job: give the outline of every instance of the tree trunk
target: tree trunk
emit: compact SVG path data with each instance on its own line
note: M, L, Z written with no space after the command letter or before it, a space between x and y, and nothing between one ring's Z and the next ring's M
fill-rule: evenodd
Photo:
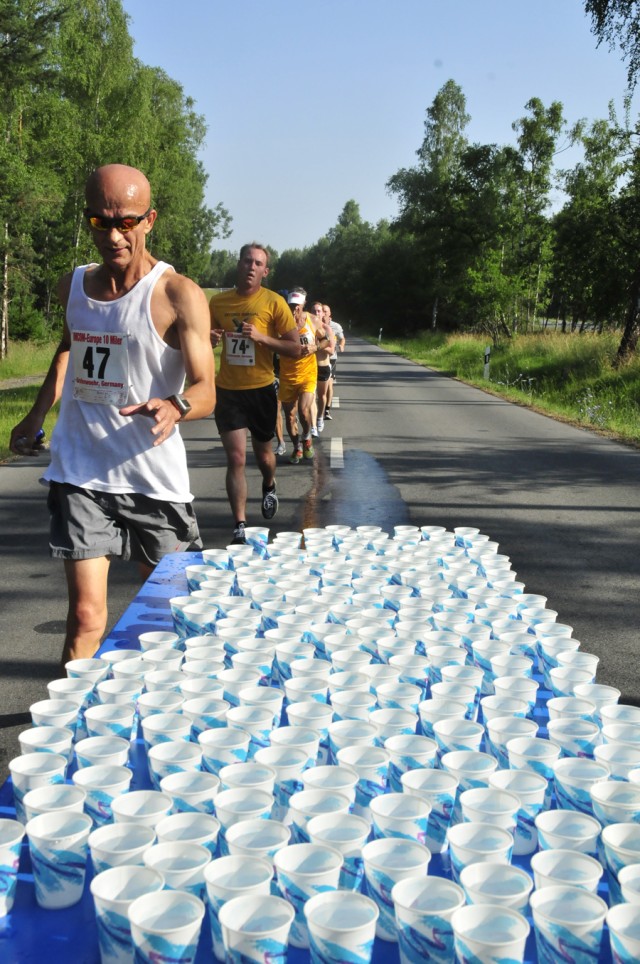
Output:
M0 358L4 359L8 356L9 338L9 295L8 291L9 275L9 240L8 223L5 223L4 228L3 282L2 283L1 315L0 324Z
M640 335L640 264L635 272L631 290L631 296L626 316L625 325L621 341L616 354L615 367L621 366L635 353Z
M432 310L432 320L431 325L432 331L436 329L437 322L438 306L438 296L436 296L433 303Z

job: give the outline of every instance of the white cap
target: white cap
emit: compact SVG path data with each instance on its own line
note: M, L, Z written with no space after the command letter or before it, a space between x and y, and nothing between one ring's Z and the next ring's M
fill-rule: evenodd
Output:
M304 305L306 300L305 296L298 292L293 292L288 295L288 303L296 305Z

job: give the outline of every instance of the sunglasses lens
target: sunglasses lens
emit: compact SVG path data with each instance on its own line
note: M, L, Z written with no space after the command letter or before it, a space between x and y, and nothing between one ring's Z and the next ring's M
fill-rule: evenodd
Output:
M136 228L139 224L148 215L144 215L139 217L110 218L102 216L88 216L89 224L96 230L105 232L114 228L122 233L126 233Z

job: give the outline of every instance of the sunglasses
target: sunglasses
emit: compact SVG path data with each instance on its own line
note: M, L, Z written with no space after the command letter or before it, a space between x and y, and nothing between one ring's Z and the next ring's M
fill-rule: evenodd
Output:
M114 228L121 233L126 233L134 229L144 220L148 217L151 212L151 207L141 216L110 217L92 214L87 208L83 213L90 226L96 230L104 232L109 231Z

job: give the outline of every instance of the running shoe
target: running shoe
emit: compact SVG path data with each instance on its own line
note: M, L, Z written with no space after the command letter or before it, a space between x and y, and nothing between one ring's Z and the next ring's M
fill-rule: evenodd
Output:
M314 450L313 445L311 439L305 439L303 442L303 457L308 460L313 459L314 455Z
M286 446L284 442L280 442L282 443L279 443L275 451L276 456L277 455L282 456L286 454Z
M246 523L240 522L235 526L231 543L232 545L245 544L247 543L245 532Z
M318 429L316 426L312 426L311 431L311 436L314 437L318 438Z
M332 416L329 409L326 409L324 419L327 420L332 420Z
M278 498L276 492L276 486L274 481L272 488L267 490L263 489L262 510L262 515L264 519L269 520L273 518L277 512L278 508Z
M289 460L290 464L298 464L301 460L303 456L302 448L295 448Z
M324 429L324 419L319 417L317 423L317 427L318 433L322 433Z

